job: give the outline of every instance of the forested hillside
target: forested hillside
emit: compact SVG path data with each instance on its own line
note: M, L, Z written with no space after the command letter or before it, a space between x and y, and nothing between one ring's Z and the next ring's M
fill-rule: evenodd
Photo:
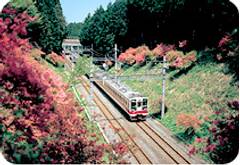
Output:
M95 49L104 53L110 51L109 49L113 47L114 43L117 43L122 51L130 47L136 47L143 44L148 45L151 49L161 42L171 44L175 44L179 41L185 40L189 40L189 49L200 49L207 46L210 47L216 44L220 38L228 32L230 33L238 27L238 13L236 8L232 3L227 0L204 0L200 1L188 0L172 1L164 0L158 1L160 0L116 0L113 4L109 4L106 10L101 7L98 8L93 15L86 18L81 29L80 36L81 42L85 45L94 44Z

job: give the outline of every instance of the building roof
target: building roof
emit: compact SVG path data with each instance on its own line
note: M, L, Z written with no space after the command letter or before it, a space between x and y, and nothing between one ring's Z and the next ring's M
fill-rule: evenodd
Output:
M64 39L62 44L65 45L81 45L80 40L78 39Z

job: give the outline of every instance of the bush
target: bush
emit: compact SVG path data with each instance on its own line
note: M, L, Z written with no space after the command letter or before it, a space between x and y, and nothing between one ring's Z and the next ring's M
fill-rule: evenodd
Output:
M216 110L214 114L204 123L202 125L204 128L206 132L202 137L196 137L194 142L189 152L191 154L198 153L202 153L209 156L211 160L215 163L228 163L232 161L237 156L239 147L239 111L238 113L239 107L239 102L238 100L228 101L228 105L230 109L222 109Z
M169 62L169 66L175 69L184 69L188 67L193 63L196 61L196 55L197 55L196 51L192 51L188 53L184 54L183 52L174 50L172 50L166 53L166 55L167 61Z
M161 43L155 47L152 51L152 52L155 57L159 57L157 56L161 57L165 56L167 52L172 51L170 50L175 50L175 46L173 45L168 45Z
M48 62L57 67L64 67L65 60L64 57L57 54L53 52L50 54L49 54L45 57Z
M183 114L179 114L176 119L176 125L179 126L183 127L185 131L183 134L183 138L186 140L192 140L192 139L195 135L197 129L201 126L201 122L196 116L188 114L185 114L181 113Z
M95 140L88 140L89 134L86 129L83 119L78 114L84 109L78 106L74 99L74 95L68 92L68 86L62 82L60 77L47 67L41 64L30 55L31 46L27 39L19 38L26 35L26 25L33 20L25 13L19 13L8 7L3 10L4 18L0 18L0 74L0 100L1 104L0 130L0 146L3 153L10 162L15 163L100 163L105 148L96 144Z
M162 43L155 48L154 48L151 52L147 46L142 46L135 48L130 48L125 51L125 52L120 54L118 59L120 62L132 65L136 62L140 67L144 65L147 59L151 59L151 65L153 65L153 63L157 62L165 56L167 61L172 69L183 69L189 67L192 63L196 61L197 52L196 51L192 51L188 53L184 54L182 51L178 51L176 50L174 45L166 45Z
M238 35L238 31L236 28L231 34L229 33L222 37L219 42L217 48L215 58L216 56L217 61L226 63L227 65L227 72L231 73L233 74L236 81L239 81L239 65L237 61L239 61L239 46Z

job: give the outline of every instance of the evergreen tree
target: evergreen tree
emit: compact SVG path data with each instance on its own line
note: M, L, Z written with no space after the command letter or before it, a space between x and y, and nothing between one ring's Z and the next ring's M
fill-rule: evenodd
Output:
M82 23L77 23L73 22L75 23L69 23L67 26L67 37L70 38L78 38L80 34L80 30L82 25Z
M94 44L95 48L100 50L104 53L109 52L108 48L113 46L115 42L124 49L131 47L136 47L140 45L145 44L152 48L154 48L158 43L162 42L170 44L178 44L179 41L188 40L189 42L188 48L201 50L202 48L215 46L222 36L226 33L231 33L234 29L238 28L238 12L236 7L228 0L203 0L199 1L189 0L127 0L116 0L113 4L109 4L106 11L100 8L90 17L85 20L80 32L80 39L84 45Z
M66 24L62 11L61 5L59 0L36 0L36 5L41 16L41 30L39 36L38 44L42 47L42 49L48 53L52 51L55 51L56 53L60 53L62 49L62 42L63 40L66 36Z
M91 22L91 18L92 18L90 14L87 14L89 15L85 18L84 23L81 28L80 30L80 34L79 35L81 43L85 45L86 46L88 46L92 44L93 42L93 37L94 36L90 35L91 27L90 29Z
M101 6L97 9L93 15L86 18L82 27L81 28L80 33L80 37L81 43L85 45L89 45L93 44L94 45L94 49L102 53L108 53L112 52L115 43L122 42L126 33L127 33L128 25L126 11L127 9L125 0L118 0L113 4L109 3L107 7L107 10L104 10Z

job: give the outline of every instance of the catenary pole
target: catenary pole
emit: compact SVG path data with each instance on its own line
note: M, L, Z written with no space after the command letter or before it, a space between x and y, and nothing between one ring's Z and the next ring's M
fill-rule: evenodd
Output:
M93 54L94 56L93 49L93 44L91 44L91 62L90 66L91 64L90 69L90 97L89 95L90 99L90 103L94 102L93 101L93 83L92 79L93 75Z
M118 68L117 59L117 44L115 44L114 52L115 58L115 70L119 69Z
M163 75L162 80L162 95L161 110L161 118L163 118L165 113L165 92L166 88L165 90L166 86L166 58L167 57L163 56L163 60L162 75Z

